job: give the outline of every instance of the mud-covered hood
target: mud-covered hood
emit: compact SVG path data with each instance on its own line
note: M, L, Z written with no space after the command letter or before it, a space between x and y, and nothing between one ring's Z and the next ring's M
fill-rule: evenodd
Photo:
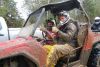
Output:
M26 39L22 38L18 38L13 40L12 40L0 43L0 59L8 58L9 57L18 55L22 55L26 57L32 61L36 63L40 66L44 65L46 62L46 53L42 47L42 45L38 42L35 40L34 40L31 38Z

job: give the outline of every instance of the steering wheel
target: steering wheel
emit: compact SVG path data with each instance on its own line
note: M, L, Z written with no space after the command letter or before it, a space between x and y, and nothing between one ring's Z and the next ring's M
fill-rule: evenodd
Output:
M55 42L56 44L56 42L53 35L47 30L44 32L42 31L43 38L46 40L48 40L46 37L47 33L52 39L54 43ZM45 33L45 34L44 35L44 33Z

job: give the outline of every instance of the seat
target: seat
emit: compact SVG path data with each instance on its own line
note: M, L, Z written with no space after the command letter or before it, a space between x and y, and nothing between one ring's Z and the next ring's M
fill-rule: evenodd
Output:
M82 48L85 40L88 28L86 27L88 27L86 23L84 24L79 24L79 29L77 37L77 43L79 44L75 44L78 46L73 50L74 54L73 55L65 56L59 59L56 66L54 67L59 67L59 63L60 65L60 66L64 64L67 64L74 61L78 60L80 57Z

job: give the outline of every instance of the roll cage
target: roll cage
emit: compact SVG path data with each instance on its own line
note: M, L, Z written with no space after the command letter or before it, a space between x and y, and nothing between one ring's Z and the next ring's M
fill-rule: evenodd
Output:
M30 27L33 29L30 33L29 36L33 35L31 36L33 36L37 27L39 27L40 23L41 24L40 20L45 12L50 11L54 16L58 15L56 14L63 10L68 11L75 9L75 8L81 10L85 15L86 19L89 25L90 23L90 21L88 16L81 4L78 0L67 0L67 1L53 4L49 4L41 7L35 11L30 14L25 23L23 26L23 27L27 26L29 20L31 16L35 16L36 18L35 24L32 26Z

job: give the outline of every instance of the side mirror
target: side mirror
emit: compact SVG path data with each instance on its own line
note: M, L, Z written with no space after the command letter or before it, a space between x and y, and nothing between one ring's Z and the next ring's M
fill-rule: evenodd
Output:
M0 36L4 36L4 34L0 33Z

